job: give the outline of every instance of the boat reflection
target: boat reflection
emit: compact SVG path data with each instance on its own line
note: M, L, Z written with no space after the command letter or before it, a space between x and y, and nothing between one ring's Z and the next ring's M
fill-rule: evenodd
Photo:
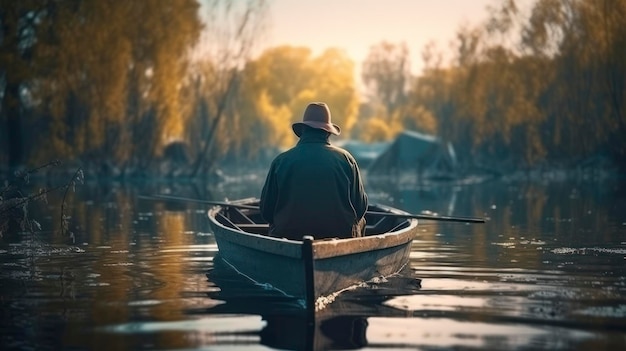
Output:
M383 302L394 296L413 294L420 289L420 280L410 276L409 272L392 277L383 282L369 283L365 286L344 292L333 302L313 315L302 308L302 302L260 285L253 283L237 273L219 258L219 253L214 260L214 267L206 274L212 290L207 295L212 299L225 302L197 312L204 314L222 315L226 314L249 315L260 315L266 324L259 333L260 344L277 349L300 350L358 349L367 346L368 317L406 317L407 312L383 305Z
M366 330L368 325L367 318L360 316L339 315L328 318L324 318L311 324L305 316L274 315L262 316L267 323L260 333L260 343L272 348L292 350L320 350L341 349L346 350L362 348L367 345Z

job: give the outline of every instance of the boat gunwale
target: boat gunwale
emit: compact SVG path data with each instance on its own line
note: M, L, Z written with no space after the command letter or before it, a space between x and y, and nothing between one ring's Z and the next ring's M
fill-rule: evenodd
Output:
M219 236L223 239L235 244L270 253L282 256L299 259L302 257L302 241L291 240L284 238L278 238L260 234L251 233L229 227L219 222L215 217L224 207L222 206L213 206L208 212L208 216L211 223L219 226L222 230L234 235L220 235L226 233L214 233L214 235Z
M313 259L321 259L335 257L385 249L406 244L413 240L416 235L416 230L418 223L417 219L407 219L408 226L393 232L377 234L354 238L344 238L318 239L313 241ZM235 244L278 255L298 259L302 259L302 251L303 241L272 237L267 235L251 233L229 227L217 221L216 216L225 206L213 206L207 213L210 221L218 226L223 230L236 235L220 235L226 233L213 233ZM382 205L374 205L391 213L406 214L406 212Z
M313 255L314 259L321 259L373 251L381 250L406 244L415 238L415 229L417 225L417 220L413 219L407 220L416 224L410 223L408 227L402 229L391 233L386 233L354 238L340 239L321 240L313 242Z

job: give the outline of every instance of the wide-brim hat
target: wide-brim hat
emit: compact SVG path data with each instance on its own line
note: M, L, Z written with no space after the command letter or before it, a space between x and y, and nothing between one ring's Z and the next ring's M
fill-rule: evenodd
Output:
M293 123L292 128L295 134L299 137L301 136L304 125L317 129L321 129L335 135L339 135L341 131L340 127L331 122L331 113L329 107L324 102L316 102L314 103L310 103L306 108L304 112L302 122Z

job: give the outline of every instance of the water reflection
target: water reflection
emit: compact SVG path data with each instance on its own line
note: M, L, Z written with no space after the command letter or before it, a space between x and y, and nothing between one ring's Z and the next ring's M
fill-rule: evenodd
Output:
M346 293L328 307L313 326L295 310L292 302L273 296L249 297L250 289L233 287L215 276L214 261L217 249L202 205L138 200L137 194L171 193L186 197L220 200L257 196L260 183L227 183L209 190L194 184L152 184L117 186L109 184L89 184L78 188L68 209L76 243L59 234L58 201L52 195L47 206L31 211L47 232L0 237L0 342L7 349L118 349L122 350L218 348L283 349L473 349L621 349L626 347L626 216L626 190L620 182L591 183L579 182L533 182L505 181L463 186L408 188L400 186L367 184L372 200L417 213L426 210L448 215L486 217L490 219L484 226L422 221L419 238L412 243L409 278L421 278L421 288L407 284L395 290L393 282Z
M528 349L565 350L577 349L575 344L589 340L592 334L581 331L572 331L562 328L556 328L541 326L500 323L486 323L480 320L475 320L452 318L408 318L403 320L377 317L370 319L370 328L379 332L367 334L371 345L380 345L386 348L453 350L463 349L472 350L505 350Z
M343 293L340 298L312 316L302 309L299 302L262 286L253 284L228 267L217 255L212 269L207 274L208 282L217 288L206 294L212 299L224 302L206 309L190 310L189 313L201 315L259 315L266 324L258 333L260 343L269 347L278 349L303 350L358 349L368 345L367 337L368 319L371 315L386 316L407 316L404 312L394 308L390 308L380 303L394 296L412 294L420 289L420 280L411 276L411 271L378 283L370 283L370 287L364 287Z

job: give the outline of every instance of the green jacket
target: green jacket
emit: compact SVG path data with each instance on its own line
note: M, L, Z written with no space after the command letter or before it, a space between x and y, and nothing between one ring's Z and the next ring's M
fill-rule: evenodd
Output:
M263 217L270 225L270 235L301 241L303 235L311 235L315 238L341 237L341 238L357 236L364 224L363 218L367 208L368 201L358 166L351 154L345 150L330 144L327 133L305 133L295 147L277 156L272 163L261 194L260 209Z

